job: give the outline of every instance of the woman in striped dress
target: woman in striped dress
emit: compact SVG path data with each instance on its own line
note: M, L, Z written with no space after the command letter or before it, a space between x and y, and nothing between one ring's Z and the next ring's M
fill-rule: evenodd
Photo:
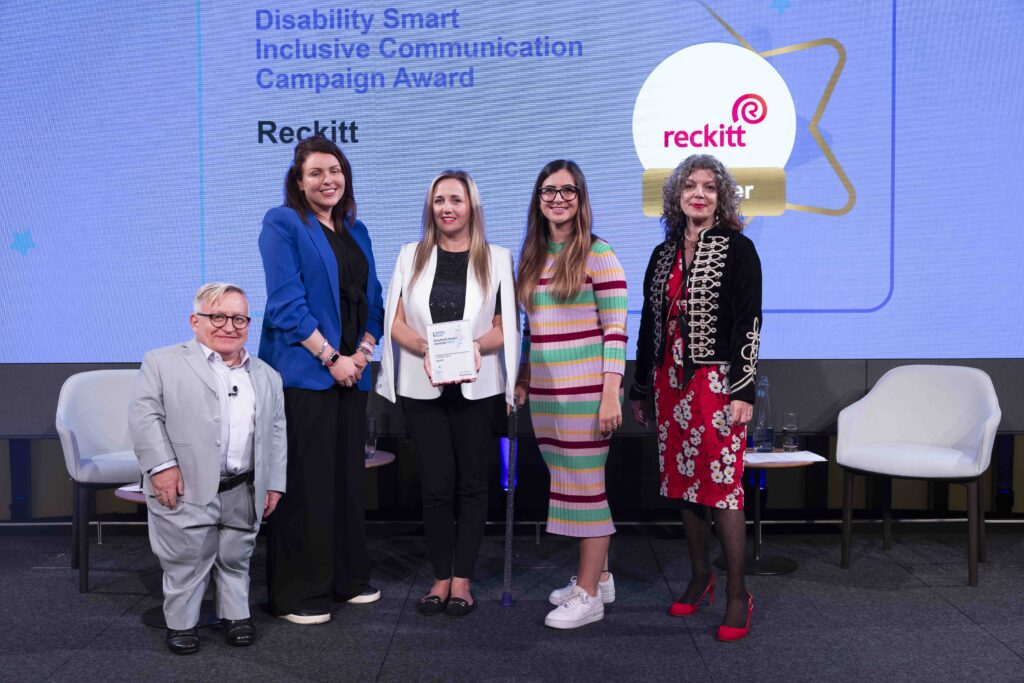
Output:
M611 433L621 425L621 382L625 364L627 292L623 269L609 244L591 235L592 214L583 173L575 162L558 159L547 164L538 175L530 205L527 232L520 258L516 292L528 315L523 358L515 396L520 405L531 396L531 414L537 441L551 476L547 531L580 539L579 570L568 586L552 591L549 601L557 607L548 614L545 625L569 630L604 618L604 604L614 601L614 582L606 567L610 536L615 531L605 491L605 468Z

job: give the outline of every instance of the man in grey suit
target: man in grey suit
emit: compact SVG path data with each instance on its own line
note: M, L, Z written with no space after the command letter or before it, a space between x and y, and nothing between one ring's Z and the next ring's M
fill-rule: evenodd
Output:
M135 385L130 418L130 432L142 472L147 503L151 546L164 571L163 587L168 649L180 655L199 651L197 626L202 598L212 573L216 581L217 611L227 643L238 646L250 645L256 638L248 604L249 566L261 519L272 513L286 486L286 438L282 380L276 371L244 350L250 320L245 292L233 284L211 283L198 289L190 322L196 339L146 353Z

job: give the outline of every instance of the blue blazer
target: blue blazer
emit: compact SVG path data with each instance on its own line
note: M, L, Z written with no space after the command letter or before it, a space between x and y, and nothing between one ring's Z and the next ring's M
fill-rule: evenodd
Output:
M303 223L297 211L284 205L272 209L265 215L259 241L259 248L264 266L267 294L259 356L281 374L285 387L324 390L336 384L329 371L300 344L318 329L336 349L341 341L340 290L337 259L314 214L307 213L308 225ZM383 333L383 303L381 283L377 277L371 242L366 226L359 220L344 225L365 255L369 266L366 294L368 308L367 329L359 331L358 339L366 331L378 341ZM363 392L372 387L372 372L365 371L357 385Z

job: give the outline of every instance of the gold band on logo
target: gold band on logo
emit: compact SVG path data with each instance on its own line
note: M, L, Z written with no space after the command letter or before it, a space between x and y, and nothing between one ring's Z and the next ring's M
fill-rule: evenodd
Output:
M777 216L783 214L786 209L786 176L783 168L762 167L764 168L729 168L730 172L736 181L740 192L741 212L747 218L758 216ZM665 181L672 173L674 169L657 168L644 170L642 184L643 211L646 216L657 217L662 214L663 188Z

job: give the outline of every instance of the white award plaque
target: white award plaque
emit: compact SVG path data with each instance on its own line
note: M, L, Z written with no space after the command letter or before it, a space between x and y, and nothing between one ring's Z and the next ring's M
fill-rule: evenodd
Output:
M476 379L474 346L470 321L466 320L460 320L444 323L427 325L427 337L432 377L432 383L437 384L471 381Z

